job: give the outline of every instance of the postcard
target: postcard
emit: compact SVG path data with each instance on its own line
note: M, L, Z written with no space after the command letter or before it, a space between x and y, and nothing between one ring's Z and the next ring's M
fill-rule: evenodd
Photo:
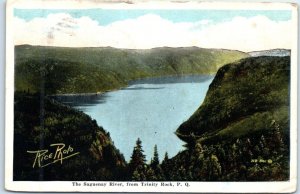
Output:
M177 1L88 1L70 0L9 0L7 4L6 73L5 189L12 191L51 192L144 192L269 193L292 192L296 190L297 173L297 32L298 18L297 5L290 3L268 3Z

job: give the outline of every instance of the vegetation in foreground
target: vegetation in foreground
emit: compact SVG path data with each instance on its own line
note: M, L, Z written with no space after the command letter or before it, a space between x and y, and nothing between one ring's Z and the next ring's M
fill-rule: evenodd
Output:
M155 167L156 170L150 170L147 166L143 168L143 154L134 154L140 156L140 164L132 174L132 180L154 180L195 181L284 181L289 180L289 96L290 70L290 57L257 57L244 59L234 63L226 65L220 68L210 86L205 99L203 103L190 119L181 125L176 132L179 138L186 142L186 150L179 153L169 160L167 153L161 164Z
M14 180L116 180L157 181L171 180L178 181L283 181L289 179L289 94L290 62L289 57L259 57L243 59L238 62L226 65L219 70L210 87L204 102L191 118L180 126L177 132L178 137L186 142L186 150L179 153L174 158L169 158L167 152L161 163L155 146L151 162L147 163L143 152L142 141L138 139L134 148L131 159L128 164L113 144L107 133L86 115L49 99L25 93L16 93L15 102ZM74 145L74 149L80 150L83 155L68 161L63 165L56 164L50 167L46 167L41 170L32 170L32 158L23 156L26 150L49 144L52 141L62 141Z
M123 156L114 145L108 133L87 115L70 107L61 104L38 94L34 95L26 93L20 93L15 93L14 118L14 170L13 174L14 180L102 180L123 180L126 166L126 162ZM51 144L64 143L67 148L70 144L73 153L78 152L80 153L72 158L57 162L48 166L41 168L43 164L53 161L52 158L42 161L40 167L38 161L33 168L33 165L37 155L27 151L48 150L53 153L53 158L57 150L51 150ZM66 153L65 156L71 155Z
M206 169L206 165L202 161L208 160L216 164L212 173L219 176L202 176L201 180L289 180L289 134L290 136L289 115L290 57L254 57L241 60L237 62L223 66L219 70L210 86L204 101L197 111L185 122L179 127L176 133L178 137L187 142L187 151L179 154L173 159L173 164L183 164L173 170L178 170L183 166L184 172L189 172L190 168ZM201 161L197 155L200 149L203 155ZM189 159L185 162L180 162L185 158Z

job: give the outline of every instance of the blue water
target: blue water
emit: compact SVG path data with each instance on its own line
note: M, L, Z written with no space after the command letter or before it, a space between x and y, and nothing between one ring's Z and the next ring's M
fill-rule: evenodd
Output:
M76 108L83 111L97 121L98 125L102 125L105 130L109 132L115 145L124 155L126 160L129 161L137 138L141 139L146 158L149 162L153 154L153 149L156 143L158 150L159 156L162 160L166 151L170 157L175 156L179 151L185 149L181 146L185 145L174 133L181 123L187 120L197 109L203 101L209 86L213 78L212 76L186 76L184 77L177 77L155 78L140 80L133 82L126 88L119 90L105 93L84 101L77 100L69 103Z

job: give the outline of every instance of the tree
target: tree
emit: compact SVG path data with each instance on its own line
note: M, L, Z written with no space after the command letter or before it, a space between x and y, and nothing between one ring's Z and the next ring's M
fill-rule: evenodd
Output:
M145 173L146 175L146 168L144 167L139 166L141 167L137 167L132 174L131 179L135 181L146 181L146 178L147 180Z
M262 151L262 156L265 158L269 157L270 151L266 142L266 140L264 136L265 135L261 135L260 141L259 144L260 148Z
M164 178L165 180L169 180L170 179L171 167L170 167L168 154L166 151L165 156L163 160L161 165L163 172Z
M145 155L142 153L144 152L142 148L142 143L140 139L138 138L136 142L136 146L134 147L130 162L129 163L129 171L132 176L133 174L134 173L143 173L145 169L146 163ZM135 177L139 177L140 175L135 174Z
M155 180L162 180L163 178L163 171L160 165L159 164L159 157L157 147L157 145L155 145L154 148L154 155L152 160L151 158L150 167L153 171L155 176Z
M159 164L159 158L158 154L157 145L155 145L154 148L154 153L153 158L150 165L152 168L153 169L157 168L157 167Z
M158 179L156 175L154 170L150 167L148 167L146 171L147 181L157 181Z
M141 180L141 178L140 174L136 169L132 174L132 175L131 179L135 181L137 181Z
M249 168L248 171L248 180L250 180L251 181L260 179L261 176L262 178L263 172L259 165L257 164L255 164L255 165Z
M197 142L195 145L194 149L191 155L191 163L190 165L188 174L192 179L197 180L201 180L203 175L202 172L203 163L204 159L204 151L202 146L200 142Z
M186 181L187 179L187 173L185 167L182 165L181 165L178 170L175 174L176 174L176 179L179 181Z
M162 163L167 162L169 160L168 153L169 152L166 152L163 160Z
M285 146L283 140L282 135L280 131L282 131L279 129L281 129L280 125L274 121L273 128L274 128L272 132L272 142L270 142L274 145L270 145L273 147L275 153L281 153L285 150Z
M210 158L210 163L209 167L210 165L209 174L209 179L215 181L219 179L220 179L221 173L221 166L217 157L217 156L212 154Z

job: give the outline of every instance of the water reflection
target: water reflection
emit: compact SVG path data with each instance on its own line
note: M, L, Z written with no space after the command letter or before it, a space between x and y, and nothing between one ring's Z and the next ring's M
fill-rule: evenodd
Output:
M104 94L87 94L69 95L61 95L49 96L52 98L64 104L75 107L80 106L93 106L97 104L100 104L105 103L107 98L109 98L109 95L106 93L102 93Z
M133 87L123 88L120 90L153 90L162 89L165 87L148 87L136 86L138 87Z
M163 84L182 83L201 83L211 79L215 76L211 75L200 75L202 76L196 75L188 75L184 76L169 76L163 77L145 78L141 79L132 81L129 82L129 85L140 84Z
M169 76L163 77L145 78L137 80L131 81L129 83L129 87L123 88L119 90L155 90L164 89L164 87L150 87L140 86L137 84L165 84L188 83L201 83L206 81L212 79L212 75L189 75L185 76ZM97 104L107 103L106 102L107 98L109 98L109 97L108 93L96 94L97 93L92 93L90 94L66 94L50 96L52 98L67 105L75 107L82 106L93 106Z
M84 112L96 120L98 124L108 131L116 146L124 155L126 160L129 161L137 138L142 139L144 152L148 161L150 161L153 154L153 149L156 144L160 158L164 156L165 152L168 152L169 157L173 157L181 150L184 143L174 133L179 125L188 119L197 109L203 101L209 86L214 76L184 76L176 77L155 78L151 78L140 80L130 82L129 86L125 88L101 94L62 95L53 97L59 101L74 107Z

